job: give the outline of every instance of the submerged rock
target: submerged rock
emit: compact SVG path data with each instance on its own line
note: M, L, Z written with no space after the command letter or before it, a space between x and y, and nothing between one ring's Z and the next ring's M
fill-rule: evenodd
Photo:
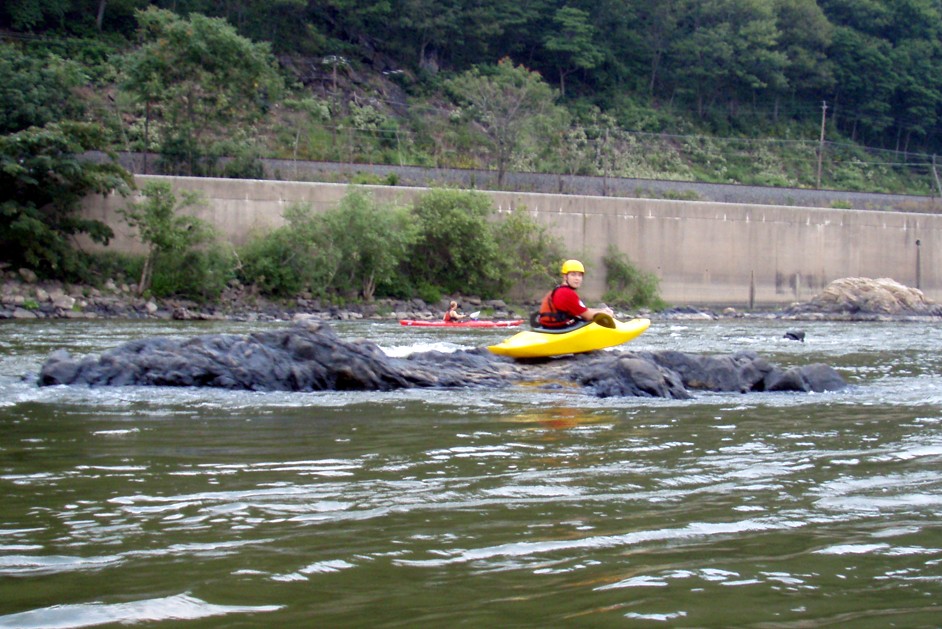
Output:
M404 388L503 386L521 382L566 380L582 385L598 396L633 396L687 399L691 389L740 392L763 391L831 391L847 386L842 377L830 366L814 365L782 370L752 352L741 352L728 356L700 356L673 351L651 352L598 352L542 361L520 362L494 355L483 348L448 353L434 352L416 353L407 358L390 358L371 340L343 340L323 321L305 321L285 329L247 335L205 335L187 339L157 337L133 341L104 352L101 356L75 358L63 349L52 353L43 365L38 378L38 385L143 386L189 386L266 391L389 390Z
M804 331L800 330L789 330L784 334L784 338L797 341L804 342L806 335Z

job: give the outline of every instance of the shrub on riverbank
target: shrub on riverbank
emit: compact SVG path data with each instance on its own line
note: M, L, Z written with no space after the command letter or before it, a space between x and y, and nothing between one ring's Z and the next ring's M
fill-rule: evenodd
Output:
M241 264L237 271L240 281L274 297L288 297L302 293L339 302L378 297L409 298L418 296L430 303L448 294L480 295L485 298L505 297L513 288L522 297L550 281L563 254L561 245L521 209L492 221L493 207L487 195L471 191L436 189L419 196L411 207L382 206L363 190L352 189L336 208L317 214L307 205L293 205L285 213L286 225L252 239L238 254Z
M129 225L137 230L140 239L148 248L148 254L144 257L138 288L139 295L149 291L160 297L176 295L205 300L217 298L234 274L232 257L218 241L216 232L208 223L195 217L179 214L179 210L204 202L197 194L184 191L179 201L167 182L150 182L142 189L143 201L129 204L122 212Z
M627 256L611 246L603 259L606 269L606 280L607 290L603 296L603 300L611 305L629 308L649 308L655 310L661 310L668 306L659 295L659 279L653 274L644 272L636 267Z

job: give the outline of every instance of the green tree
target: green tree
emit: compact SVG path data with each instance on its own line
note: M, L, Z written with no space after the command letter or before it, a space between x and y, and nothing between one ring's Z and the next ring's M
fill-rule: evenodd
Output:
M589 20L589 14L581 9L565 6L557 10L553 20L555 26L546 37L544 44L547 50L556 55L555 64L558 68L561 95L565 97L565 80L567 76L580 69L585 70L595 68L603 59L603 54L596 42L596 34Z
M372 300L378 286L388 285L393 281L415 238L416 230L407 209L380 205L365 191L354 188L343 198L338 206L324 213L321 218L324 226L324 234L331 244L337 268L333 274L332 288L337 292L343 294L355 293L367 300Z
M784 69L786 65L786 56L777 49L778 32L770 0L707 0L703 2L690 1L690 12L685 21L683 35L676 40L672 53L676 85L694 97L698 115L704 117L707 109L722 98L732 104L740 97L769 87L781 89L785 84Z
M831 56L835 63L835 118L847 131L852 139L879 138L892 124L891 99L898 83L892 71L892 45L884 39L842 26L835 27Z
M51 277L73 277L82 271L81 259L73 245L73 236L85 234L94 242L107 244L113 235L112 229L100 221L84 218L80 211L82 201L90 194L128 193L133 186L132 176L112 160L99 163L82 159L81 155L87 151L105 149L101 127L85 123L63 122L29 129L0 137L0 254L4 261L13 265L30 267L39 273Z
M25 56L15 45L4 43L0 45L0 134L20 131L32 126L42 127L47 123L80 117L84 111L81 102L72 91L84 82L84 78L77 65L54 55L48 55L43 58Z
M892 18L886 34L894 46L891 56L891 72L897 75L896 86L893 102L893 110L897 128L896 149L908 150L912 136L927 136L938 123L938 114L942 99L942 17L942 5L935 0L900 0L891 4Z
M775 0L775 6L777 26L780 33L778 48L787 58L787 64L784 71L790 90L817 96L824 90L829 90L833 84L833 64L828 58L827 53L832 41L833 27L815 0Z
M564 258L564 251L561 241L550 234L546 228L535 221L529 214L526 209L521 207L513 210L499 219L494 226L494 236L500 256L501 274L504 282L513 292L511 296L518 299L532 298L536 293L558 278L559 260Z
M143 201L130 204L121 211L129 225L137 230L140 239L148 248L138 287L139 295L150 289L155 270L161 260L168 265L187 255L194 247L213 241L215 233L208 223L198 218L178 213L183 209L201 204L203 199L197 194L190 191L183 191L179 203L168 182L148 182L142 189Z
M255 237L241 250L242 267L239 275L248 283L258 285L264 292L280 296L292 296L306 289L319 296L348 298L355 295L371 300L379 289L394 285L415 237L416 228L408 209L377 204L367 192L353 188L336 207L318 214L307 205L293 205L285 211L286 225L266 234Z
M538 73L529 70L522 66L516 66L506 57L493 68L475 68L450 81L448 85L458 101L468 106L472 117L492 144L498 173L498 184L502 186L508 165L524 138L535 122L555 102L555 94Z
M240 36L224 20L195 14L185 20L168 11L152 8L138 14L143 44L128 57L126 88L146 107L148 118L156 112L163 120L162 154L168 162L182 165L186 174L199 174L201 157L212 152L212 144L223 140L241 126L250 124L263 114L268 104L282 89L282 83L268 45L254 43Z
M416 198L412 211L417 223L418 233L407 259L411 277L419 283L438 287L449 293L477 294L484 296L499 295L506 287L506 280L502 276L501 258L488 217L494 211L490 200L484 193L443 189L433 189Z
M942 44L939 39L927 40L915 39L902 42L896 46L891 55L893 69L897 69L898 75L893 103L894 116L897 121L899 142L896 147L908 152L912 135L925 136L938 124L938 114L942 101Z
M31 31L48 23L61 24L72 4L72 0L6 0L0 12L4 13L13 28L19 31Z
M417 66L435 72L440 64L439 56L453 40L463 38L460 20L461 12L461 0L402 0L403 9L399 14L400 26L407 38L417 46L415 53Z
M641 0L634 3L637 14L636 30L631 31L632 36L641 40L641 56L648 59L648 92L653 95L660 79L661 67L672 46L678 30L681 18L684 14L687 0L663 0L659 2L647 2L647 0Z
M240 251L241 264L237 274L243 282L257 287L266 294L282 297L297 295L306 287L319 296L326 296L326 287L331 281L338 262L330 244L322 234L312 209L307 205L293 204L287 208L284 214L286 225L264 234L256 234Z
M635 266L624 253L620 252L616 247L610 246L603 259L606 271L606 283L607 289L603 296L603 300L609 304L631 308L640 308L645 307L657 310L663 309L667 305L659 295L659 280L654 274L642 271Z
M210 2L199 12L208 16L224 18L238 29L242 35L254 40L270 42L275 52L288 53L316 54L323 51L325 37L311 22L311 17L315 7L309 8L308 0L233 0L223 3Z

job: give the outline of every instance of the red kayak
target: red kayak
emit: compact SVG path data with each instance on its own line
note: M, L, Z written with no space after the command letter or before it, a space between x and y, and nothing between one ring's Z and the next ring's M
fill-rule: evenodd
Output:
M524 319L506 320L475 320L451 322L447 322L440 320L418 320L402 319L399 323L404 326L424 327L463 328L504 328L520 326L523 323Z

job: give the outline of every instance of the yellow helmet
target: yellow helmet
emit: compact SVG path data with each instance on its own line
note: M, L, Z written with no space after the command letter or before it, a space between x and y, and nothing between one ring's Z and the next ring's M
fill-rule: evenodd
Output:
M585 273L585 269L582 263L577 260L572 259L565 261L562 265L561 270L561 274L565 275L571 272L578 272Z

